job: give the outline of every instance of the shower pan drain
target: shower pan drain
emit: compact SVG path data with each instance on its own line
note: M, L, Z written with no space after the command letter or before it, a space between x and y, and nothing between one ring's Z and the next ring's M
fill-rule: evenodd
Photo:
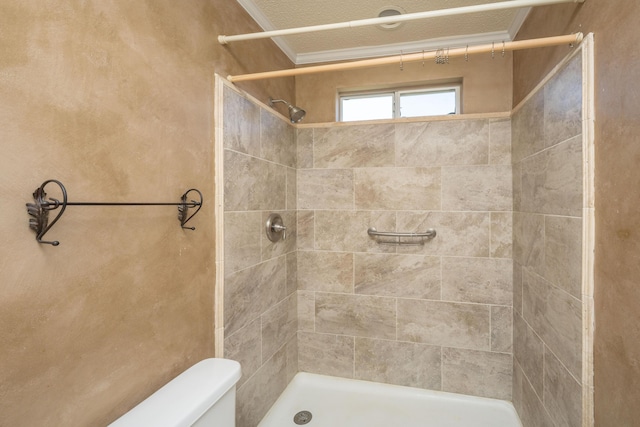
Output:
M307 411L301 411L296 414L293 418L294 423L298 425L303 425L307 424L311 421L312 417L312 416L311 412Z

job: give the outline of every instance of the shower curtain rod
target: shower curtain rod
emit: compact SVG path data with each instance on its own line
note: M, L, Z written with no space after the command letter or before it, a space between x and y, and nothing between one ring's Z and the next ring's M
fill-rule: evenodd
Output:
M510 42L502 42L473 46L469 46L451 49L447 48L428 52L424 51L415 53L348 62L274 71L237 75L230 75L226 78L231 82L239 82L292 76L351 69L372 67L397 63L401 65L407 62L422 61L435 58L437 63L439 59L460 56L468 57L468 55L481 53L502 54L503 52L562 45L571 45L580 43L584 37L582 33L575 34Z
M220 44L228 44L229 42L259 39L321 31L348 28L397 23L402 22L423 19L481 12L548 5L567 3L582 3L586 0L511 0L494 3L445 9L382 17L349 21L345 22L310 26L236 35L219 35L218 40Z

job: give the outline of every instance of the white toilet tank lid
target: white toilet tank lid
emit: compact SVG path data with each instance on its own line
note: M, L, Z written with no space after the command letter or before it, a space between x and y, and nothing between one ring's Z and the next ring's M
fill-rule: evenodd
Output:
M200 361L175 378L121 417L112 423L109 427L139 427L144 426L165 427L189 427L199 418L218 400L237 383L241 375L240 363L232 360L215 358Z

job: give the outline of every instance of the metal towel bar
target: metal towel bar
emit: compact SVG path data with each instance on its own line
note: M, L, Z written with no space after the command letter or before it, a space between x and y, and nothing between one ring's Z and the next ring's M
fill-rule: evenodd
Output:
M437 233L435 229L428 229L424 232L387 232L377 231L375 227L370 227L367 232L369 236L376 237L388 237L396 239L391 241L378 240L378 243L382 244L405 245L423 245L425 239L431 239L435 238Z
M201 192L197 189L193 188L186 191L181 197L181 202L68 202L66 189L60 181L53 179L49 179L33 192L34 203L26 203L27 211L30 216L29 223L30 228L36 233L36 239L38 243L49 244L53 246L58 246L60 241L47 241L43 240L44 235L47 233L63 214L67 206L177 206L178 210L178 218L182 229L195 230L195 227L187 227L186 224L201 208L203 203L203 197ZM58 186L62 195L62 200L51 198L47 199L45 188L50 182ZM49 212L57 209L61 208L56 217L51 221L49 221ZM187 200L192 192L197 194L199 200ZM189 209L194 209L193 214Z

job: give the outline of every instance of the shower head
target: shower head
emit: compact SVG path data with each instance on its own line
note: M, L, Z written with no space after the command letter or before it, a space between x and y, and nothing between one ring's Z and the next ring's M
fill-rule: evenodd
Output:
M301 108L295 106L288 102L284 100L276 99L269 98L269 105L273 108L273 104L279 102L283 103L288 106L290 120L292 123L296 123L302 120L306 114L306 111Z

